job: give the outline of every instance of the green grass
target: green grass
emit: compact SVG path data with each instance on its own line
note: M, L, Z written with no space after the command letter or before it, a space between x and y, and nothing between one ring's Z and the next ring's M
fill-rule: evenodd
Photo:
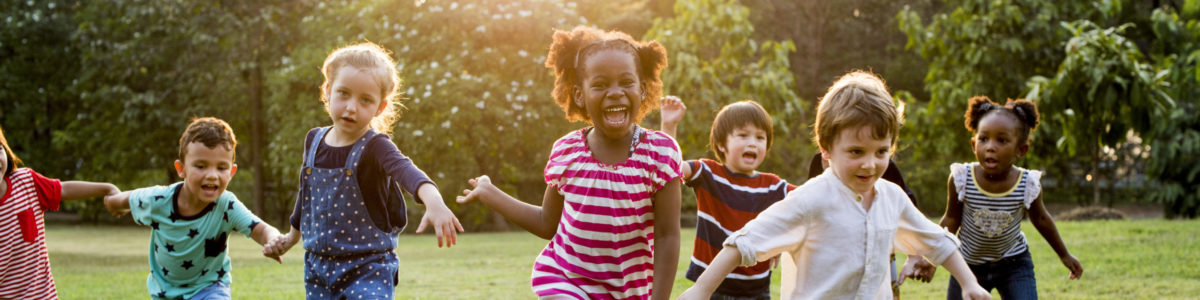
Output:
M1200 221L1136 220L1131 221L1059 222L1059 229L1070 250L1084 264L1084 277L1079 280L1067 280L1067 272L1044 240L1028 222L1022 225L1030 242L1041 297L1047 299L1124 299L1135 298L1174 299L1195 298L1200 292ZM457 247L439 250L432 235L403 235L396 251L401 260L400 282L395 295L400 299L533 299L529 286L529 273L534 258L546 242L525 232L463 234ZM146 297L147 251L150 230L143 227L97 227L50 224L46 235L59 295L64 299L125 299ZM303 297L303 252L299 246L285 256L282 265L260 256L261 247L241 235L230 238L230 255L233 261L233 297L241 299L299 299ZM939 269L932 283L907 282L900 290L905 299L944 299L948 275L944 269ZM681 243L680 262L673 292L676 296L692 284L683 275L691 250L694 231L685 229ZM772 294L778 295L778 278L776 274Z

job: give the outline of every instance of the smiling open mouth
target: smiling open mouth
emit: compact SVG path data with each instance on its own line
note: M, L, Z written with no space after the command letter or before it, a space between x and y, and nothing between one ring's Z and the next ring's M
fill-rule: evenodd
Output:
M613 106L615 107L610 107L604 110L603 118L606 124L610 126L620 126L627 123L628 118L628 108L625 106Z

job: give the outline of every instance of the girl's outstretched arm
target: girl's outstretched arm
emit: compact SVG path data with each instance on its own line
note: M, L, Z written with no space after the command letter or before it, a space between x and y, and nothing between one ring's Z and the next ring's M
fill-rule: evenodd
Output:
M553 237L557 229L562 212L564 199L555 186L548 184L541 207L526 203L512 197L493 185L488 176L484 175L467 181L474 189L463 190L463 196L458 196L456 202L463 204L473 201L479 201L499 213L507 219L533 234L547 240Z
M1052 218L1045 208L1040 194L1031 205L1031 208L1027 210L1031 223L1036 227L1039 232L1046 240L1057 254L1064 265L1070 271L1069 276L1070 279L1077 279L1081 277L1083 270L1080 262L1075 257L1071 255L1062 241L1055 224Z
M952 234L957 234L961 223L962 211L962 203L958 197L953 175L952 174L948 180L947 189L948 187L947 193L948 199L945 212L939 224L939 226L944 228Z
M679 259L680 234L681 180L672 180L661 189L655 193L653 205L655 217L654 224L654 280L652 288L652 299L669 299L674 282Z
M427 226L433 226L437 237L438 247L441 248L444 240L447 248L451 247L457 243L457 232L463 232L464 230L461 224L445 204L436 186L430 183L420 185L418 192L419 197L425 205L426 209L416 233L422 233Z
M102 183L83 181L65 181L61 183L62 189L62 200L65 201L87 199L112 195L120 193L120 191L115 185L108 183Z

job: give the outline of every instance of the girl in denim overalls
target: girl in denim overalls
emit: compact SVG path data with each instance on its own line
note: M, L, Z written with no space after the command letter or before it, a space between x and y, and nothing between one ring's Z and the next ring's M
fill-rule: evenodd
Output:
M304 164L300 176L300 190L291 221L291 231L270 243L263 252L280 256L303 238L305 253L305 275L306 297L318 299L389 299L393 297L399 262L394 252L397 236L405 224L404 201L388 188L398 184L417 196L417 202L427 204L427 210L416 232L421 233L429 225L437 232L438 246L456 244L456 231L463 231L460 223L446 206L433 182L406 157L402 155L386 134L397 117L393 97L399 88L399 80L394 63L383 48L370 42L337 49L326 58L322 70L326 80L322 86L322 98L333 125L309 131L305 144Z

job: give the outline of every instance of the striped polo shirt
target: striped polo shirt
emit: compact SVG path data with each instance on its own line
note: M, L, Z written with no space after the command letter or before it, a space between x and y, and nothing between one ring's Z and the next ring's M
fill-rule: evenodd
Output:
M692 187L696 195L697 207L697 223L693 254L685 277L695 282L723 247L722 244L732 232L739 230L747 223L768 207L784 198L788 192L796 188L774 174L760 172L754 176L749 176L732 172L719 162L709 159L702 159L687 162L693 171L693 175L685 181L688 187ZM727 275L716 291L722 294L734 296L757 296L770 291L770 261L764 261L749 267L737 267Z
M1041 192L1040 171L1020 169L1021 175L1016 184L1006 191L998 193L989 192L980 188L976 180L977 174L973 171L978 163L963 164L956 163L951 165L951 173L959 200L963 205L961 221L958 236L961 242L960 250L967 263L974 265L984 264L1023 253L1027 250L1026 236L1020 231L1020 224L1026 211Z
M586 142L588 127L570 133L556 141L544 172L546 183L555 187L564 198L563 212L555 235L537 258L532 273L533 290L540 297L566 297L580 299L645 299L650 296L653 280L654 213L653 200L656 192L681 175L680 151L675 141L664 133L635 127L635 138L631 146L632 153L626 161L616 164L601 163L594 158Z
M44 212L48 210L57 210L61 201L61 185L58 180L46 178L27 168L19 168L6 178L7 191L0 199L0 299L54 299L58 298L51 271L45 240Z

